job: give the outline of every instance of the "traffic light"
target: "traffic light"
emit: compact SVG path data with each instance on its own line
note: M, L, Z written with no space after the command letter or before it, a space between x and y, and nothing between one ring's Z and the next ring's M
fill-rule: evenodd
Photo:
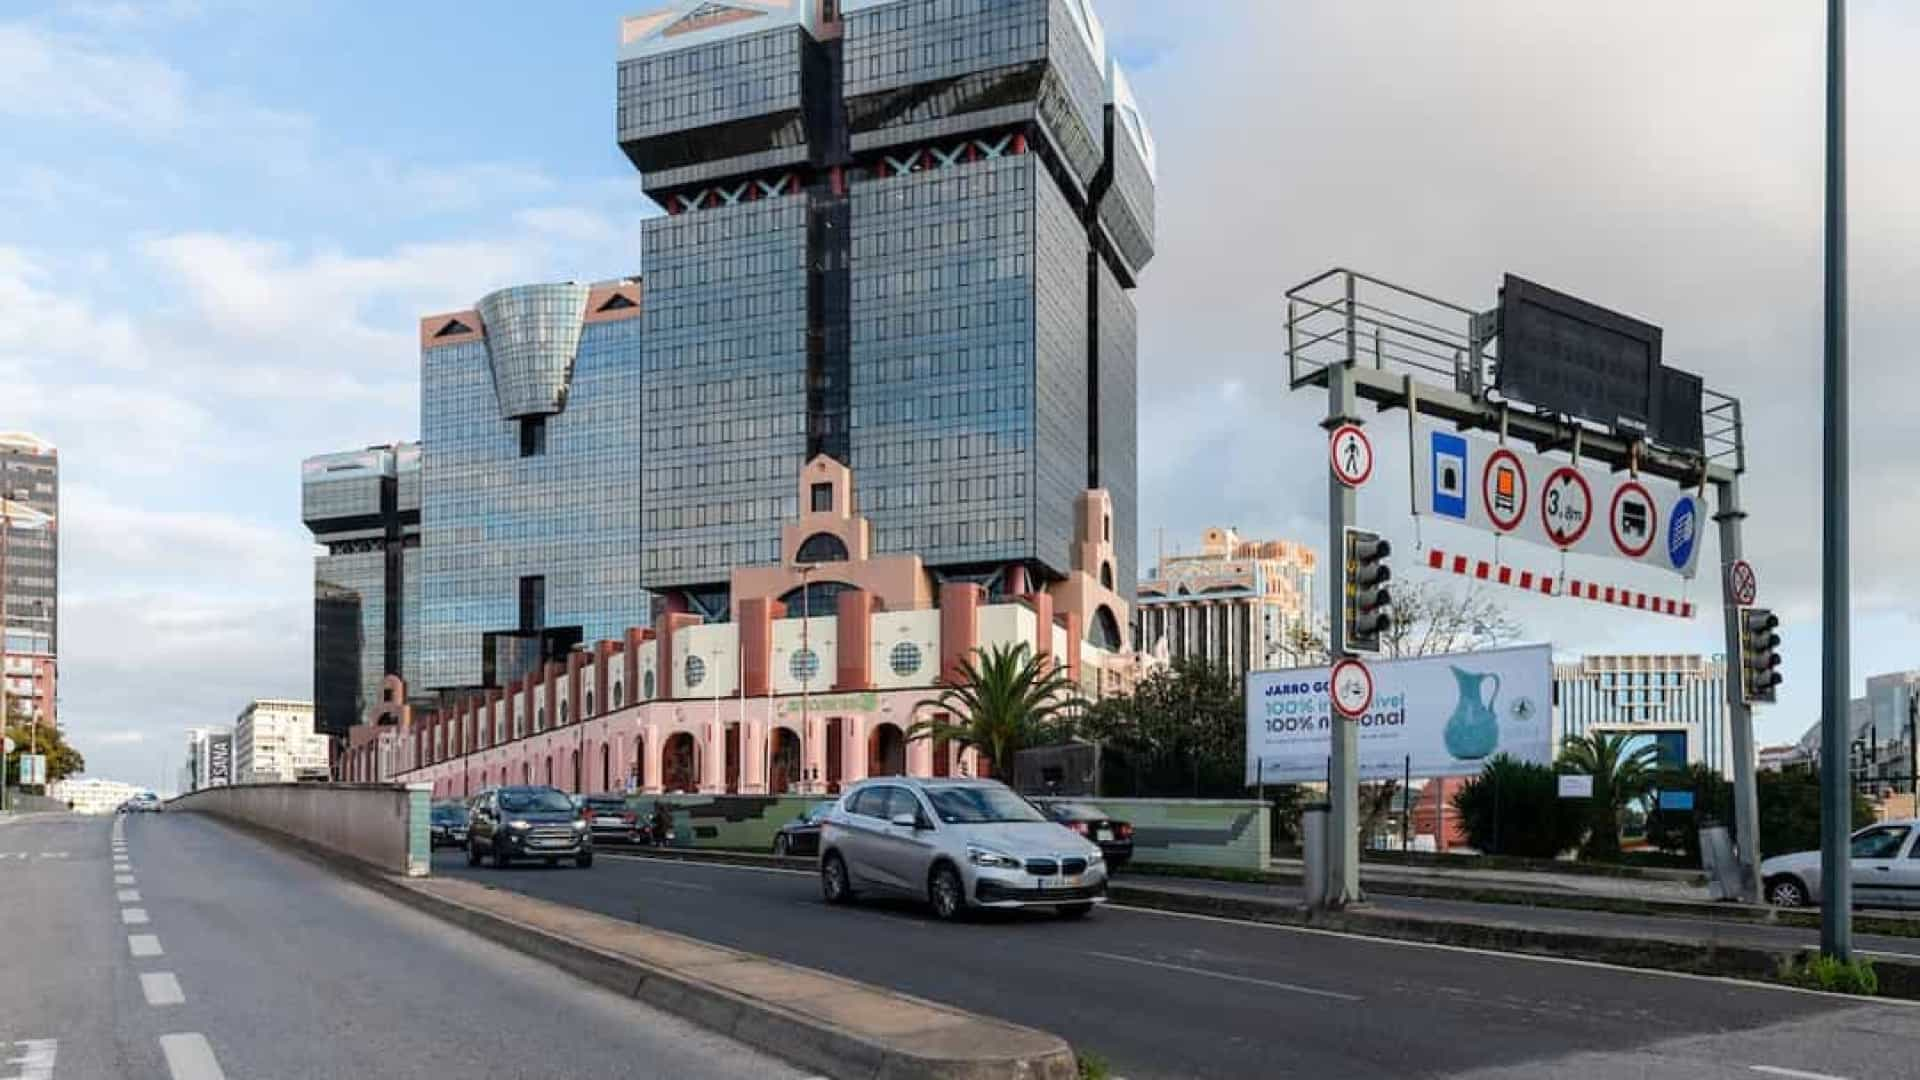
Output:
M1783 679L1778 670L1781 662L1778 650L1781 640L1777 630L1780 620L1772 611L1764 609L1750 608L1740 611L1741 645L1741 681L1742 699L1747 703L1773 703L1776 699L1776 689Z
M1376 533L1350 528L1345 533L1344 572L1344 645L1347 652L1380 652L1380 638L1391 622L1391 597L1386 585L1392 576L1386 560L1391 553L1390 543Z

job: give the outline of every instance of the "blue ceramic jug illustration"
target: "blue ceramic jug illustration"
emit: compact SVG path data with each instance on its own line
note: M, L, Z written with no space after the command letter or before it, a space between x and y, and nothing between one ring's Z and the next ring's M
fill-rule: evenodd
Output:
M1444 738L1448 752L1458 759L1475 760L1485 758L1496 749L1499 737L1496 707L1502 682L1496 673L1475 673L1453 666L1451 670L1456 680L1459 696L1455 709L1445 728ZM1483 687L1491 679L1492 693L1483 697Z

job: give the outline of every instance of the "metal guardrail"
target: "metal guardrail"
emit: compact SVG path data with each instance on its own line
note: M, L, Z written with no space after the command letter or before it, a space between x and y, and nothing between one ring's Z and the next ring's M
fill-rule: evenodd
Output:
M1323 382L1327 366L1342 363L1411 378L1484 401L1499 351L1491 315L1353 270L1335 267L1288 290L1286 330L1290 388ZM1744 427L1739 399L1705 387L1702 392L1703 463L1738 474L1745 471ZM1497 399L1489 407L1503 407Z

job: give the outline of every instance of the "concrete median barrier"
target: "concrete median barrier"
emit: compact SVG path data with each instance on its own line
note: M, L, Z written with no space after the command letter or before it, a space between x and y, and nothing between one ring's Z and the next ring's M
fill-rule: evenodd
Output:
M357 784L262 784L214 787L170 800L167 811L199 813L290 838L308 846L350 858L386 873L408 876L426 876L431 866L429 827L431 788L426 785Z

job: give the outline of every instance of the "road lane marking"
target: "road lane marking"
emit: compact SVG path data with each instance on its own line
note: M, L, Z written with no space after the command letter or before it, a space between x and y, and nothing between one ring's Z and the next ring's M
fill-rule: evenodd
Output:
M1114 961L1179 972L1199 976L1351 1002L1358 1002L1364 999L1355 995L1251 977L1230 974L1198 968L1102 952L1090 952L1086 955Z
M120 889L117 893L117 901L121 903L137 903L141 902L141 897L138 889Z
M127 936L131 955L136 958L147 958L165 955L156 935L147 934L136 934Z
M148 914L144 908L129 907L121 909L121 915L124 925L137 925L149 923Z
M1753 1065L1749 1067L1751 1071L1798 1080L1845 1080L1845 1078L1828 1074L1823 1074L1780 1067L1760 1065Z
M702 869L729 870L774 874L795 875L813 877L817 871L775 867L763 867L746 865L703 862L598 851L598 856L633 863L667 864L672 866Z
M207 1039L199 1033L182 1033L160 1036L160 1044L173 1080L226 1080Z
M1910 960L1920 959L1920 953L1879 950L1865 949L1857 949L1853 951L1867 955ZM1814 946L1808 946L1810 950Z
M1865 998L1758 980L1620 965L1597 961L1511 952L1440 943L1416 941L1320 928L1297 926L1110 903L1105 910L1216 923L1271 932L1328 937L1379 945L1458 953L1522 962L1559 965L1608 970L1628 975L1710 982L1729 987L1831 998L1842 997L1858 1006L1880 1006L1911 1009L1920 1008L1920 1000L1879 997Z
M170 972L154 972L140 974L141 987L148 1004L156 1007L183 1004L185 1000L183 992L174 974Z
M636 883L644 885L704 892L711 892L715 891L712 886L693 882L680 882L665 880L644 880Z
M115 875L114 882L117 886L130 886L137 884L135 876L128 874Z
M9 1080L51 1080L56 1062L58 1041L51 1039L17 1041L10 1045L21 1049L19 1056L6 1059L1 1064L19 1067L19 1071Z

